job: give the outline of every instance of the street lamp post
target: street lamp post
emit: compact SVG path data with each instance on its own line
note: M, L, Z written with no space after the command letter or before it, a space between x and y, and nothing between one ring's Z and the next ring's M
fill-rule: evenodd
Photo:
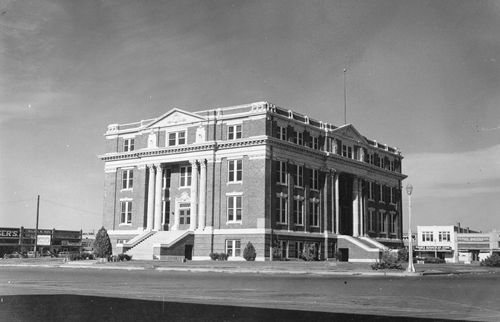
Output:
M408 263L407 272L415 272L415 269L413 263L413 252L412 243L411 222L411 195L413 190L413 186L409 183L406 187L406 189L408 196L408 214L409 212L408 219Z

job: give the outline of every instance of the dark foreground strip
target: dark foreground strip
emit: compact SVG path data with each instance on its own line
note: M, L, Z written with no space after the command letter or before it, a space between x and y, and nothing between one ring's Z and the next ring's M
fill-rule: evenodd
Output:
M232 306L197 304L141 300L92 296L68 295L17 295L15 296L0 296L0 321L135 321L418 321L429 320L404 317L396 317L369 315L276 309Z

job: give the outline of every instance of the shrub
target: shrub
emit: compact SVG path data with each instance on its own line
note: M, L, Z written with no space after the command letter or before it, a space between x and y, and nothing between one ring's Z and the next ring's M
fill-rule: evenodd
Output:
M495 253L481 261L480 264L482 266L496 267L500 267L500 255L499 255L496 253Z
M397 252L393 252L388 250L383 252L381 260L371 265L372 270L385 269L395 269L402 270L403 268L401 264L399 262L399 257Z
M226 261L228 258L228 254L224 253L213 253L213 252L209 254L210 258L213 260Z
M306 242L304 245L304 249L300 257L304 260L307 261L313 261L318 260L318 254L317 249L314 243L310 243Z
M244 250L243 255L246 261L254 261L256 256L256 252L254 247L252 243L250 242L248 242Z
M69 256L69 260L71 261L75 261L84 259L84 258L81 254L77 253L71 253Z
M427 257L425 258L424 259L424 263L427 264L436 264L445 263L445 260L440 258L434 257Z
M408 250L405 248L401 248L397 250L398 258L399 261L406 262L408 261Z
M97 258L106 258L112 254L112 248L109 236L105 228L103 226L98 232L95 239L94 246L94 252Z

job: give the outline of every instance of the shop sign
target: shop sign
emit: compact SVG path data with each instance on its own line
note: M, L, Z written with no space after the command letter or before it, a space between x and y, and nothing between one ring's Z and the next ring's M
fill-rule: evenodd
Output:
M19 239L20 229L14 228L0 228L0 238L4 239Z
M50 246L51 244L51 235L38 235L37 238L37 245L42 246Z
M417 246L416 249L419 250L451 250L451 246Z
M489 236L458 236L457 239L460 243L460 241L465 242L489 242Z
M62 246L79 246L77 247L81 246L81 242L73 242L65 240L62 240L61 243Z
M27 237L34 237L36 233L36 229L24 229L24 236ZM38 235L50 235L52 234L52 230L42 229L38 229Z

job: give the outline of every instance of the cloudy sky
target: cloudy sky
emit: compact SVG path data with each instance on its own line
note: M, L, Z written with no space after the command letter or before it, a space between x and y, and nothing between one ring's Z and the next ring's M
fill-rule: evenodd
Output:
M414 187L412 203L414 225L460 224L485 231L500 227L500 4L493 1L311 1L230 1L214 0L186 1L122 0L110 1L44 0L30 1L0 0L0 227L35 227L36 195L41 194L40 227L66 229L97 229L101 226L103 191L103 163L96 158L104 151L104 133L108 123L126 123L159 116L175 106L189 111L265 100L338 125L343 124L343 69L347 67L348 119L362 134L401 149L404 154L404 170Z

